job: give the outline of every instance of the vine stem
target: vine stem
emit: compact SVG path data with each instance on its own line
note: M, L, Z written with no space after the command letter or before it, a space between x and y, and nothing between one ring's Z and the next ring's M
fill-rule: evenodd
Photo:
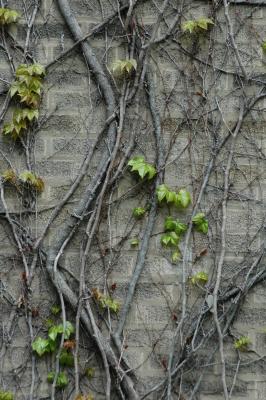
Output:
M230 173L236 140L242 124L244 112L244 107L242 104L237 125L235 129L231 134L232 137L230 150L226 167L224 181L224 191L222 205L222 215L221 238L221 250L218 262L216 278L215 286L213 292L213 316L218 335L219 343L219 349L221 361L222 369L222 380L224 395L224 399L229 400L229 396L228 391L226 380L226 370L224 353L223 346L223 335L218 315L218 294L220 286L226 248L226 233L227 211L227 206L228 194L230 183Z

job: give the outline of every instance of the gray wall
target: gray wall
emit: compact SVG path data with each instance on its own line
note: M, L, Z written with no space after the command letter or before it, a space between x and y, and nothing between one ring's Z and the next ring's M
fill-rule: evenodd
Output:
M217 8L214 27L208 32L194 36L175 34L174 39L152 47L149 64L155 84L156 102L160 115L165 148L169 155L164 172L166 184L175 189L185 187L190 190L195 204L212 155L218 145L235 126L241 109L265 86L265 56L260 45L266 37L266 7L240 4L230 6L230 16L241 63L250 79L245 81L227 32L227 27L222 4ZM260 282L246 292L246 279L266 269L263 257L256 263L263 252L265 233L265 99L261 99L246 114L236 140L230 173L230 184L227 204L225 256L223 262L220 295L233 287L245 289L237 313L224 342L228 386L234 385L231 399L263 400L266 396L265 366L266 342L265 284ZM34 213L26 217L20 213L24 208L13 188L6 187L5 194L9 210L26 229L25 234L37 238L55 206L74 179L88 150L94 143L104 125L106 107L78 47L49 68L45 79L39 126L35 126L33 158L36 170L45 182L45 190L37 199L38 216ZM161 247L160 240L165 216L170 212L185 222L189 221L192 207L182 213L162 206L158 211L144 268L137 286L125 329L126 356L136 372L138 390L143 394L166 376L164 365L181 312L182 282L182 262L171 264L171 253ZM130 243L131 238L140 235L148 217L136 224L132 219L132 208L150 201L149 187L131 189L137 182L125 167L121 180L107 193L98 233L89 256L86 268L86 283L90 289L97 287L102 290L116 282L115 297L123 304L138 252ZM16 399L29 399L31 376L30 334L25 317L25 306L18 307L24 295L23 266L7 223L2 212L0 231L1 244L0 249L1 360L2 366L0 387L16 392ZM186 264L187 300L185 334L206 305L206 291L190 284L187 278L198 271L205 271L209 273L208 294L213 292L221 250L222 205L225 173L232 141L230 136L216 158L198 209L205 212L210 223L207 236L193 231ZM74 43L54 0L43 0L37 15L30 41L30 50L38 62L47 65ZM182 373L182 397L178 397L179 380L175 385L174 399L188 399L201 371L205 370L196 399L204 400L223 400L219 351L209 362L207 357L219 342L215 334L195 353ZM149 162L155 163L155 145L152 121L145 91L141 89L139 105L135 102L127 108L122 143L125 149L132 134L136 135L135 155L144 153ZM120 23L116 21L89 40L98 58L108 69L114 60L124 58L127 53L126 41ZM38 265L32 286L31 306L39 309L39 316L32 320L34 335L46 332L45 324L51 305L58 302L55 291L42 265ZM71 1L71 6L84 34L114 11L117 1L77 1ZM60 232L60 224L67 218L93 176L106 148L105 142L101 139L85 178L53 224L44 242L44 249L48 250ZM80 365L84 371L87 365L96 368L96 377L83 383L85 389L95 394L96 399L102 399L104 377L96 347L85 333L81 338ZM81 256L81 245L87 227L84 222L60 258L60 265L78 278ZM52 364L52 358L36 359L36 379L33 398L49 398L50 387L45 381ZM0 148L19 172L26 169L22 146L0 137ZM134 12L140 25L148 32L156 20L158 12L153 3L140 1ZM206 1L185 2L183 16L189 19L212 15L214 5ZM25 45L25 18L8 29L18 44ZM171 2L159 29L159 35L163 35L174 15L179 2ZM0 47L0 78L11 81L12 75L4 53ZM249 336L252 342L248 352L236 352L233 341L241 336ZM23 10L22 2L11 0L7 6ZM21 52L12 50L15 66L21 62ZM67 281L77 290L76 280L63 270ZM114 246L125 234L129 235L118 252ZM8 168L6 160L0 154L0 173ZM207 332L210 321L205 323L200 334L201 339ZM149 395L148 399L160 399L159 393ZM117 94L121 87L120 82L114 82ZM69 308L68 319L74 321L74 315ZM12 102L4 120L11 116ZM111 243L113 247L112 253L104 251ZM230 300L224 303L225 311L232 304ZM7 87L0 79L0 92ZM0 107L5 103L3 94L0 98ZM105 331L101 317L98 324ZM68 398L69 390L61 397ZM116 325L117 316L111 324Z

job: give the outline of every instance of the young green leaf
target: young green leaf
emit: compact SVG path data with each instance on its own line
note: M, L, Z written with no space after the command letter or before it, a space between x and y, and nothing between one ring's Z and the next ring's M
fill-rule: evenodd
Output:
M212 19L203 17L195 20L189 20L185 22L182 24L182 28L183 32L188 32L191 34L200 30L207 30L209 29L209 25L214 25L214 23Z
M161 241L162 245L166 247L173 247L178 245L180 238L173 230L172 232L168 232L163 235L162 234Z
M165 223L164 225L165 231L176 231L174 232L178 235L180 235L183 233L187 230L187 225L181 222L177 219L175 220L170 216L165 219Z
M128 162L128 166L132 167L131 168L131 172L137 172L141 179L144 179L147 175L147 177L150 181L156 174L156 170L153 165L150 164L145 162L145 158L141 156L136 156Z
M246 351L249 344L251 344L251 339L247 336L241 336L239 339L235 340L234 345L235 349L242 351Z
M201 18L196 20L197 26L199 28L206 30L208 30L209 26L210 25L214 25L214 23L212 19L208 18Z
M201 233L207 234L208 230L208 222L206 218L204 213L198 213L193 217L192 221L195 227L195 229L199 232L203 232Z
M75 330L74 327L71 322L67 321L66 322L65 326L64 335L65 339L68 339L71 335L72 334L73 334Z
M75 398L74 400L94 400L94 396L90 394L82 395L83 394L78 394Z
M160 185L156 188L156 190L157 198L159 203L160 203L164 200L166 200L166 197L169 191L169 188L164 184Z
M54 325L50 327L48 333L48 337L53 341L55 341L57 338L58 334L63 332L63 329L61 329L56 325Z
M30 171L26 171L28 170L24 171L19 175L19 177L20 181L33 187L37 190L35 191L42 192L44 189L44 183L42 179Z
M135 239L131 239L130 243L132 247L137 247L138 246L140 241L139 240L138 238L133 238Z
M177 193L173 191L171 191L169 190L166 194L166 199L167 203L175 203L177 200Z
M61 352L59 360L61 366L72 367L74 366L74 359L73 354L64 349Z
M13 121L9 123L6 123L3 128L3 134L9 136L14 140L18 139L21 135L21 131L22 131L27 128L27 125L25 120L21 120L20 122Z
M18 12L12 9L6 8L0 8L0 25L6 25L17 21L20 15Z
M112 72L119 77L121 77L129 75L135 70L137 69L137 61L134 59L131 59L127 60L118 60L113 63L111 67Z
M197 26L197 25L196 21L192 20L189 20L187 21L182 24L182 28L183 32L187 32L187 31L191 34L196 30Z
M99 301L100 306L105 309L106 308L108 308L111 312L116 313L118 312L120 308L120 303L115 300L111 298L106 296L102 296Z
M138 219L142 218L145 214L146 211L145 208L141 207L137 207L133 209L133 216Z
M62 389L66 387L68 383L68 379L66 373L64 372L60 372L57 377L56 383L56 387ZM52 384L55 378L55 373L56 372L52 371L48 373L47 378L48 383L50 383Z
M4 182L8 182L14 185L16 184L17 177L15 172L11 169L7 169L9 170L5 170L2 175L1 175Z
M52 384L54 380L55 374L55 372L51 371L50 371L47 376L47 380L49 384L50 382Z
M13 121L17 122L18 123L23 120L27 120L30 122L34 119L38 119L39 113L37 109L24 108L22 109L16 109L13 114Z
M175 263L179 261L180 261L181 257L181 253L179 249L179 248L173 252L172 255L171 259L173 263Z
M266 41L264 41L261 46L264 53L265 51L266 53Z
M192 284L194 285L198 284L201 285L205 285L208 281L208 274L206 272L202 271L200 271L193 275L190 279Z
M190 193L186 190L184 189L180 189L177 195L175 204L176 204L177 207L187 208L191 202L191 198Z
M54 304L51 308L51 313L56 316L56 315L60 314L61 310L61 307L60 306L55 304L55 306Z
M12 392L6 391L0 391L0 400L14 400L14 396Z
M91 380L95 375L95 369L91 367L88 367L85 372L86 375L89 380Z
M45 353L50 352L50 348L49 341L48 339L44 339L40 337L37 337L32 343L32 348L40 357L45 354Z
M30 65L25 64L21 64L17 67L16 72L16 77L20 78L21 77L28 76L32 76L43 77L45 74L45 67L38 63L33 63L35 64L28 64Z

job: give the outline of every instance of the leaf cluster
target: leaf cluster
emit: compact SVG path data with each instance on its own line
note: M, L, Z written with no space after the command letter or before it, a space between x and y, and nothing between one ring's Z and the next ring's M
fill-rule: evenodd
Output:
M14 400L14 396L12 392L6 391L0 391L0 400Z
M94 400L94 397L90 394L84 395L80 394L76 396L75 399L76 400Z
M178 219L174 219L172 216L168 216L165 220L164 227L165 233L162 235L161 240L161 244L166 247L173 248L175 248L175 250L172 254L172 262L177 262L181 257L181 253L179 248L179 244L182 234L184 234L185 233L187 229L187 225L183 223Z
M68 378L65 372L59 372L56 381L56 387L60 389L61 389L65 388L68 384ZM47 378L48 383L53 383L55 377L55 373L56 372L52 371L48 373Z
M148 180L151 180L156 174L156 170L154 166L153 165L146 162L144 157L142 156L136 156L129 161L127 165L131 167L131 172L134 172L138 174L141 179L144 179L146 176Z
M47 353L51 353L54 352L57 346L57 340L58 336L64 333L64 339L69 339L69 338L74 332L74 328L72 324L68 321L66 321L65 328L65 330L63 324L53 325L49 328L48 333L48 337L46 338L37 337L32 343L32 348L40 357ZM64 357L63 358L63 362L66 361Z
M19 97L20 104L21 102L32 108L37 108L40 102L41 91L43 78L45 74L45 68L40 64L35 63L30 65L22 64L17 68L16 73L16 77L15 81L11 84L10 93L11 98L15 95Z
M15 109L13 113L12 121L10 123L6 123L3 128L3 134L6 135L10 136L13 140L17 140L21 135L28 127L28 126L34 119L37 120L39 116L39 113L37 109L25 108L23 109Z
M181 189L177 192L170 190L168 186L164 184L157 186L156 192L158 201L160 203L166 202L168 204L173 204L178 208L187 208L191 202L191 197L189 192L185 189Z
M102 293L96 288L93 288L92 291L92 295L95 300L96 300L100 307L104 309L108 309L112 312L114 313L118 313L120 306L119 302L115 300L108 296L106 296Z
M34 173L30 171L26 170L21 173L17 176L15 172L11 169L6 169L1 176L4 182L10 183L18 189L22 186L30 188L34 188L37 192L41 193L44 189L44 182L42 178L38 176Z
M133 215L136 219L140 219L141 218L145 215L146 211L146 209L142 207L137 207L133 209Z
M214 25L214 23L212 19L203 17L198 19L193 20L189 20L185 22L182 24L182 28L183 32L189 32L190 34L194 33L199 32L202 30L203 30L207 31L209 29L209 25Z
M6 8L0 8L0 25L5 25L13 23L17 21L20 15L18 12L12 9Z
M38 119L39 115L37 108L40 102L41 91L42 87L42 81L45 74L45 68L40 64L35 63L30 65L22 64L17 68L15 81L11 84L10 91L10 96L12 97L16 95L18 97L21 104L27 106L24 108L17 108L14 110L12 120L4 125L3 130L3 135L10 136L13 140L17 140L25 131L33 121Z
M133 247L137 247L139 245L140 241L138 238L133 238L132 240L131 238L130 245Z
M236 349L240 351L246 351L249 344L251 344L251 339L247 336L241 336L239 339L235 340L234 345L235 349Z
M190 278L191 283L194 285L205 285L208 281L209 278L207 273L203 271L199 271Z
M133 71L135 71L137 68L137 61L134 59L131 59L127 60L117 60L112 64L111 69L114 75L118 77L119 78L127 77L131 75Z
M208 230L208 221L205 217L205 214L203 213L198 213L193 217L192 221L195 228L198 232L203 232L201 233L207 234Z

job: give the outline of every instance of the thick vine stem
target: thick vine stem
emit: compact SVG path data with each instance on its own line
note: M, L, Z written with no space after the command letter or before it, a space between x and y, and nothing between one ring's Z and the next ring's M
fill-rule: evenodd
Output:
M130 281L127 293L126 299L123 306L116 331L114 337L117 344L119 344L126 320L132 301L137 283L145 265L146 256L156 217L157 209L157 203L155 189L162 181L162 171L164 163L164 146L161 134L161 123L159 113L156 105L155 98L156 97L153 79L151 72L146 73L147 80L148 96L151 114L154 127L154 133L156 141L157 157L156 163L158 174L156 178L155 185L151 199L151 207L148 218L147 223L144 228L141 237L142 235L141 245L136 262L135 268Z

